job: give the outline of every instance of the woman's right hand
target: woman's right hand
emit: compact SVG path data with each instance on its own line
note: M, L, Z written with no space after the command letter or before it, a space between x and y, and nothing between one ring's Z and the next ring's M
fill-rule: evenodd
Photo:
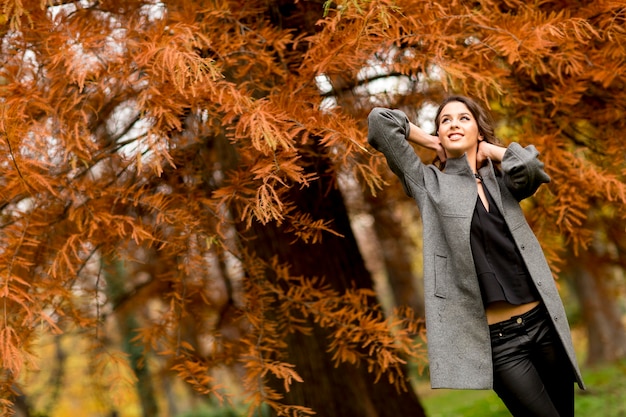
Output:
M437 141L437 145L435 149L434 149L439 159L442 163L445 163L447 156L445 150L441 144L440 140L437 136L433 136L436 140Z
M447 158L445 151L441 144L440 140L438 136L428 134L416 125L410 122L410 130L407 139L411 142L423 147L430 149L436 152L441 162L445 162Z

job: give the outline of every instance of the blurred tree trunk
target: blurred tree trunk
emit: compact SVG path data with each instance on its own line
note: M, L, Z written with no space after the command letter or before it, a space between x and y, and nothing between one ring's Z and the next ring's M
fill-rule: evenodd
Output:
M28 399L25 395L20 393L13 398L12 412L14 413L14 417L32 417L31 409L28 403Z
M396 306L407 306L412 308L419 317L424 317L423 287L420 280L424 277L416 277L414 263L412 257L418 255L418 249L412 244L411 239L407 234L408 230L406 226L393 211L398 207L385 201L386 190L382 190L380 196L368 198L371 208L371 213L374 218L374 227L382 249L385 267Z
M358 367L345 363L335 368L328 350L327 331L311 323L315 330L310 334L290 333L287 340L289 360L296 365L295 369L306 382L292 384L289 392L285 393L287 403L308 406L324 417L362 416L366 417L403 416L425 416L424 412L416 394L411 390L399 393L384 377L375 384L375 374L368 372L365 365ZM306 188L292 187L290 199L297 205L297 209L311 214L315 219L333 219L333 229L344 236L325 234L323 242L312 245L303 243L299 240L295 242L279 227L254 223L252 229L244 233L251 237L246 243L262 258L266 260L278 255L280 261L291 263L291 275L297 275L324 277L334 289L341 292L353 288L373 288L371 277L366 268L351 230L346 208L341 194L330 178L323 177ZM315 172L327 172L323 166L316 166ZM282 391L282 382L273 388ZM322 165L321 159L316 164Z
M124 285L130 281L125 266L122 262L115 262L110 272L105 268L107 295L110 299L116 314L116 318L121 339L121 347L128 355L130 366L137 379L136 386L137 394L139 398L143 417L159 417L159 408L156 401L157 397L153 381L153 377L150 373L147 362L143 356L143 346L132 341L140 325L136 317L138 313L134 310L139 305L130 303L122 303L128 295Z
M422 276L416 276L413 259L420 251L415 245L409 235L411 231L401 217L399 211L403 202L410 202L414 214L417 209L413 200L408 198L403 192L399 193L389 186L377 191L376 197L368 192L362 192L362 185L354 188L349 191L349 195L344 195L349 210L355 212L366 212L374 218L373 230L380 245L381 257L395 306L406 306L412 308L419 317L424 317L424 309ZM354 89L361 82L355 74L339 73L329 77L332 88L332 95L340 106L356 118L363 117L358 113L361 108L358 101L359 97L354 94ZM416 221L419 221L419 215L414 215Z
M333 168L324 155L324 149L314 144L307 151L299 164L320 178L306 187L292 185L288 192L288 198L297 212L309 214L315 219L332 220L331 228L342 236L326 233L321 243L313 244L295 238L274 222L263 225L255 221L249 229L244 223L238 225L239 231L248 238L243 241L258 256L267 261L277 256L279 261L290 265L292 276L322 277L339 293L355 288L373 289L373 282L367 269L352 231L346 206L337 184ZM309 407L324 417L342 417L351 416L378 417L403 415L424 416L424 412L415 391L400 392L384 377L376 383L374 373L369 372L365 365L359 367L345 363L336 367L328 350L327 331L310 321L313 330L309 335L298 332L289 333L286 340L288 359L305 382L292 384L285 393L282 381L275 381L273 388L285 394L285 403ZM276 1L269 19L282 28L291 27L295 32L313 34L317 31L316 24L323 1L308 1L296 6L288 1ZM293 58L297 63L304 55ZM232 162L237 159L231 156L226 159Z
M626 357L626 330L621 320L621 314L618 301L615 296L615 292L610 289L611 276L604 267L593 261L588 252L581 252L578 257L572 257L570 262L571 272L577 295L579 299L588 340L587 364L592 365L607 362L611 362Z

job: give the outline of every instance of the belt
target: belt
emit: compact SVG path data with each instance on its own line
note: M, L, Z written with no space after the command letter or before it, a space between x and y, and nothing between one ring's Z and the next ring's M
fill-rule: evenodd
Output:
M543 304L540 304L527 312L520 315L514 316L507 320L489 325L491 336L502 336L503 333L520 330L532 325L546 318L546 310Z

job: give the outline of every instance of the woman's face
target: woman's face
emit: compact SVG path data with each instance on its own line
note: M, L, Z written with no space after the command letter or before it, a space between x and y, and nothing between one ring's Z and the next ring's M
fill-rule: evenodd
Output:
M448 158L456 158L461 156L466 153L476 152L477 146L477 142L480 137L478 125L476 120L468 108L463 102L453 101L444 106L439 116L438 136Z

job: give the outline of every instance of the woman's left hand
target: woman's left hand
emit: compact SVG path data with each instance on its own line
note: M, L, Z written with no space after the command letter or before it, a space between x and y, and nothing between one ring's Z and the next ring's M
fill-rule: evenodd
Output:
M496 145L490 143L483 140L479 140L476 158L477 164L478 167L482 166L484 162L490 159L495 162L499 162L501 161L506 150L506 148Z
M485 150L484 141L485 140L478 140L477 147L477 152L476 157L477 167L479 167L483 166L483 164L488 158L484 151Z

